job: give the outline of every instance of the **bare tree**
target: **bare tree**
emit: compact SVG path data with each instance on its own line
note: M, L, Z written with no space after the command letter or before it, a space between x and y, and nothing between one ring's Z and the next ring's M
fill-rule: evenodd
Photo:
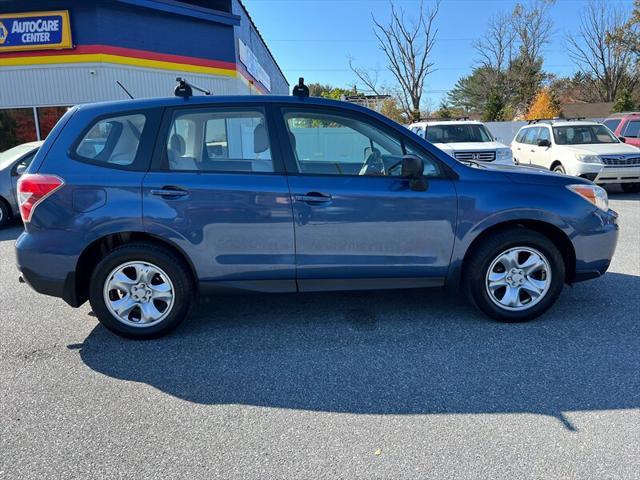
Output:
M513 26L512 18L508 15L504 14L498 14L489 20L487 31L481 39L475 41L473 45L478 55L480 66L498 73L501 73L508 69L512 60L513 56L514 43L516 35Z
M551 15L547 14L548 7L554 4L556 0L531 0L528 4L518 3L512 14L512 24L516 39L519 49L519 53L527 64L532 65L542 57L542 50L545 45L549 43L553 34L553 24Z
M628 42L611 40L615 32L620 31L628 21L622 10L603 0L592 0L583 10L577 35L567 36L569 55L591 85L601 101L610 102L615 100L619 92L626 88L632 89L638 84L639 76L638 70L634 68L635 56L632 45Z
M375 95L380 95L380 89L378 85L379 79L379 69L370 69L359 67L355 65L355 59L351 56L348 57L349 66L352 71L368 90L371 90Z
M384 52L388 62L388 67L400 86L398 98L401 107L412 120L419 120L421 102L427 76L434 71L434 64L431 60L431 54L436 41L437 29L434 24L440 5L440 0L436 0L435 6L425 12L422 0L419 7L417 20L413 22L406 22L404 9L396 7L392 0L390 4L391 10L391 17L390 22L383 24L373 16L374 32L378 41L379 48ZM377 88L377 78L367 71L356 67L350 62L351 69L362 82L375 92Z

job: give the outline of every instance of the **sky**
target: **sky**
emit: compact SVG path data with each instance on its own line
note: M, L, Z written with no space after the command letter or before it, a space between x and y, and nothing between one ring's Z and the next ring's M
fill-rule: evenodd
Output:
M349 69L348 58L353 56L355 65L380 70L381 83L392 85L394 79L386 69L386 58L378 48L373 31L372 14L382 23L390 19L389 0L242 0L291 85L295 84L301 75L307 83L318 82L344 88L361 84ZM491 17L501 12L512 12L517 0L442 0L440 12L437 18L438 38L433 54L436 71L427 78L425 95L430 106L436 108L445 94L461 76L469 74L478 56L471 46L484 32ZM558 0L548 11L554 23L553 41L544 49L545 70L560 75L567 75L577 71L566 51L565 36L577 31L581 11L589 0ZM408 18L415 17L420 0L394 0L395 4L405 9ZM608 0L630 11L634 0ZM430 6L434 0L425 0L425 6Z

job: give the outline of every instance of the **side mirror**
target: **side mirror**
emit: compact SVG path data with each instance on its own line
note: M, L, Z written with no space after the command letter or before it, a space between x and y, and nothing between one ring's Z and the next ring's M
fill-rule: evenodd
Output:
M620 136L619 139L622 143L626 143L626 138L622 136Z
M538 141L538 146L541 147L550 147L551 145L550 140L546 139L543 139Z
M28 166L24 164L18 164L15 169L14 172L15 172L15 176L20 176L26 173Z
M414 155L405 155L402 159L402 165L401 174L403 178L407 178L409 181L410 188L415 191L426 191L427 184L423 174L424 168L424 161L420 158Z

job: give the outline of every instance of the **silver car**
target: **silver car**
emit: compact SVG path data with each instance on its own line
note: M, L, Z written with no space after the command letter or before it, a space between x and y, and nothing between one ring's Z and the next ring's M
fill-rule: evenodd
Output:
M0 153L0 228L6 225L11 218L19 216L17 200L17 181L19 177L27 168L35 156L43 142L31 142L22 144Z

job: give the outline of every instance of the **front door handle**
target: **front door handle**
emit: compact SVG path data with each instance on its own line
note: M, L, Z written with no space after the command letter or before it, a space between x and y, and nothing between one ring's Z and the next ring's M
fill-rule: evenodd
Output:
M158 196L165 198L176 198L183 197L189 195L188 191L180 187L169 186L165 186L160 189L152 189L150 192L151 195Z
M309 192L306 194L294 195L294 199L299 202L303 202L312 205L320 205L330 203L332 199L331 195L318 192Z

